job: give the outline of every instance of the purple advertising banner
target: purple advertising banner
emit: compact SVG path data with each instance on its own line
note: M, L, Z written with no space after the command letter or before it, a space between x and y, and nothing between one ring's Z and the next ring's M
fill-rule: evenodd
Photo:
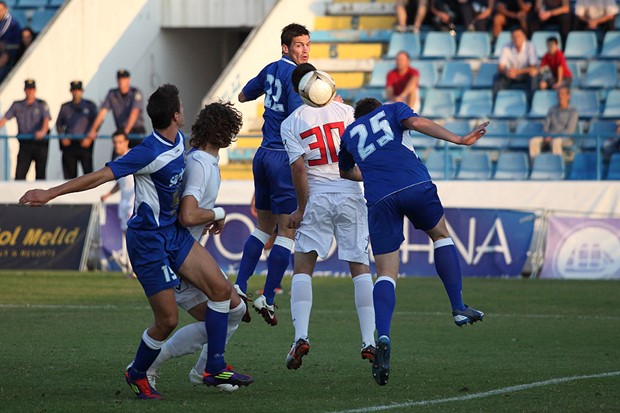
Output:
M545 257L540 278L587 279L620 279L620 219L590 219L582 218L550 217L548 223Z
M101 247L100 254L102 269L108 271L121 271L121 267L117 262L119 256L122 248L122 232L120 228L120 220L118 216L118 204L104 204L102 208L100 236L101 240Z

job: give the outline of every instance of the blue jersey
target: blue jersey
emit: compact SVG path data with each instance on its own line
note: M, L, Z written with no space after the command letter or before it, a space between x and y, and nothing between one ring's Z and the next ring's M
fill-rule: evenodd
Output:
M341 144L339 156L339 165L341 170L351 170L357 163L362 173L367 203L369 207L391 194L431 179L427 169L413 149L408 131L403 125L401 121L417 115L405 103L400 102L381 106L369 114L359 118L353 123L347 127L341 139Z
M302 104L301 98L293 89L291 79L291 75L297 64L284 55L281 59L268 65L254 78L247 83L242 91L245 97L249 100L254 100L265 94L264 104L265 110L263 117L264 119L264 124L262 128L263 140L261 146L269 149L284 150L283 143L280 134L281 123L298 107Z
M176 220L182 179L185 168L184 150L185 150L183 133L178 132L175 143L172 143L155 132L145 138L141 144L135 147L125 155L107 164L112 170L116 179L130 174L134 174L135 188L135 201L134 214L127 224L129 228L141 230L150 230L174 224Z

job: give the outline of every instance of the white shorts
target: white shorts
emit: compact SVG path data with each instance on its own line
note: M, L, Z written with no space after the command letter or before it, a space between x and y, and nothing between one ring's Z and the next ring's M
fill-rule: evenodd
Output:
M180 278L180 283L174 289L176 304L184 310L188 311L195 306L204 302L208 301L208 297L199 289L190 283L186 281L182 278ZM222 270L222 273L227 280L228 278Z
M323 259L327 257L334 237L335 236L338 248L338 258L343 261L369 264L368 250L369 236L367 210L364 198L362 194L319 193L310 195L301 225L296 234L295 252L306 253L314 251Z

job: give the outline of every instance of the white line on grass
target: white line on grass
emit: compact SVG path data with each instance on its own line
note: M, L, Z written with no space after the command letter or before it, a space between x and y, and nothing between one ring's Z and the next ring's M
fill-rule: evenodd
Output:
M392 409L405 408L420 406L426 406L454 402L459 402L488 397L509 393L521 391L539 387L580 380L613 377L620 375L620 371L604 373L590 375L574 376L557 378L543 381L507 387L469 395L439 399L424 400L415 402L397 403L388 405L376 406L371 406L363 408L338 411L331 413L364 413L388 410Z

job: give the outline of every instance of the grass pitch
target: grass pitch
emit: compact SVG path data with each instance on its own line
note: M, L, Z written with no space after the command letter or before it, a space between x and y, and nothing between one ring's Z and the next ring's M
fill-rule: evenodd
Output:
M251 324L242 324L227 348L227 361L241 372L253 375L256 383L229 395L201 386L191 386L187 375L197 355L172 360L162 366L158 388L166 399L159 402L137 400L123 379L124 368L133 358L142 332L153 319L138 282L113 273L33 272L0 272L0 412L243 412L340 412L344 411L489 412L561 412L620 411L620 282L493 279L464 279L464 301L486 312L484 322L461 328L453 325L447 297L438 278L410 278L398 280L397 305L392 327L392 367L389 385L380 388L372 379L369 364L360 359L360 337L350 278L314 278L314 302L310 328L311 350L298 371L288 371L283 363L294 337L289 308L290 276L284 279L285 294L277 297L279 325L270 327L254 312ZM256 290L265 281L263 277L252 277L249 290ZM191 321L186 314L181 314L181 325Z

